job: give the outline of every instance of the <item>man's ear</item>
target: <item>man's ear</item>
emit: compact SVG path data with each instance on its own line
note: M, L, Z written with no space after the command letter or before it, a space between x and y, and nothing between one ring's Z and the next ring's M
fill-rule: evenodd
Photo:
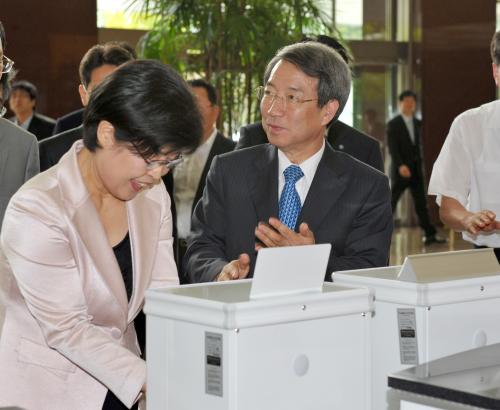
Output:
M78 90L82 104L85 108L87 106L89 98L89 95L86 89L83 85L84 84L80 84L78 88Z
M339 104L338 100L331 100L322 108L323 112L322 125L327 125L335 116L339 108Z
M115 129L113 125L109 122L104 120L101 120L98 125L97 130L97 138L99 145L103 148L108 148L114 146L116 140L115 137Z
M499 86L500 75L499 74L499 67L497 64L493 63L492 64L492 71L494 80L497 86Z

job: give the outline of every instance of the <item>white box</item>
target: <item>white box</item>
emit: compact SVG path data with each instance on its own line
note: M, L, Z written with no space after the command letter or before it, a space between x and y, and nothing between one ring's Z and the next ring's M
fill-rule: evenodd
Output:
M297 410L368 409L370 393L369 323L373 309L372 296L367 289L354 289L325 282L322 291L253 300L249 300L251 280L241 280L233 282L200 284L147 291L144 311L147 316L148 409L189 410L255 410L278 409Z
M387 409L387 375L412 366L477 347L500 342L500 267L491 250L472 250L409 256L403 266L337 272L332 276L335 283L348 286L366 286L375 293L375 313L371 322L372 370L372 410ZM480 273L468 272L474 265ZM413 321L415 326L408 326ZM415 337L411 340L412 331Z

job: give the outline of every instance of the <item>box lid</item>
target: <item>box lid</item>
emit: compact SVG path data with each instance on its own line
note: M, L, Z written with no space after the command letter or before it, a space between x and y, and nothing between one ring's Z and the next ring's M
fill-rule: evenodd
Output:
M418 255L407 258L402 266L398 266L335 272L331 275L335 283L351 286L366 286L374 290L376 300L415 306L429 306L500 297L500 267L491 249L463 251Z
M367 313L373 311L373 296L368 288L353 288L325 282L321 292L306 292L298 294L253 300L250 300L251 279L228 282L218 282L178 286L174 287L147 290L144 310L146 314L226 329L238 329L252 327L346 315Z

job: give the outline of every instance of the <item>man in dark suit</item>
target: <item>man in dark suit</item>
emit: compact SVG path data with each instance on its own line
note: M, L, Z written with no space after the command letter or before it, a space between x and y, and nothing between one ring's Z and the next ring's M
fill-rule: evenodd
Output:
M238 279L253 275L257 250L264 247L332 243L332 250L325 275L328 281L332 271L380 266L388 264L392 225L389 184L385 175L344 153L333 150L324 138L327 125L338 118L349 96L351 78L349 68L336 51L316 42L292 44L280 50L267 66L260 93L262 122L270 143L228 153L215 157L209 172L204 193L194 212L192 222L192 236L184 259L185 269L193 282Z
M334 149L345 152L357 159L383 172L384 172L384 165L380 147L378 141L340 121L337 120L328 127L327 139ZM240 128L240 138L237 144L236 149L244 148L269 142L267 136L260 122L244 126ZM335 39L328 36L321 35L313 39L307 37L306 41L317 41L330 47L337 51L348 65L352 60L345 48Z
M80 62L79 71L80 79L79 92L83 107L87 105L91 90L101 83L104 78L115 70L120 65L133 59L129 51L115 43L107 43L103 45L96 45L89 49ZM80 126L55 135L42 141L39 146L40 154L40 170L44 171L57 163L63 154L68 151L75 141L82 138L82 127Z
M54 119L47 117L36 112L36 106L38 95L37 87L30 82L22 80L23 81L17 81L12 84L9 100L10 109L14 112L15 116L9 119L13 122L36 136L38 141L42 140L52 135L55 123Z
M413 91L405 90L399 96L399 107L400 113L388 122L387 127L388 147L392 159L391 170L392 195L391 204L394 213L401 194L408 188L410 188L420 226L425 233L424 244L428 245L434 243L444 243L445 240L436 235L436 228L431 224L427 206L423 172L421 138L421 121L414 116L416 108L416 95Z
M203 138L199 147L191 154L184 156L184 161L173 170L173 197L175 206L177 235L175 250L179 272L182 272L182 259L185 253L188 239L191 232L191 215L204 190L206 178L213 158L217 155L234 150L235 143L221 134L216 128L216 124L220 111L217 101L216 90L211 84L202 79L188 81L196 97L203 120ZM188 282L188 278L180 275L181 284Z

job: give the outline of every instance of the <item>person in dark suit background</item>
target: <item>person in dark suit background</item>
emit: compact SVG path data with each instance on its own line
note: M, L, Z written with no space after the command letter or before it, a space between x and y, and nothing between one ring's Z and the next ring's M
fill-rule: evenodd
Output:
M28 81L23 80L12 83L11 92L9 98L9 107L16 116L9 118L13 122L36 136L39 141L51 136L55 124L55 120L36 112L36 107L38 95L38 91L35 85Z
M387 135L389 151L392 159L391 168L392 197L391 204L394 213L401 194L408 188L411 192L420 226L424 232L424 244L442 243L446 241L437 235L436 228L432 225L428 212L425 191L425 184L423 172L421 137L421 120L415 117L416 103L416 94L410 90L405 90L399 96L399 106L400 114L391 119L387 125Z
M355 129L337 119L328 127L327 134L327 139L334 149L345 152L357 159L375 168L384 173L384 165L380 145L378 141L362 132ZM260 122L240 127L240 137L237 143L236 149L244 148L269 142L267 136ZM345 48L335 39L331 37L323 35L319 35L314 39L306 37L305 41L317 41L330 47L338 52L347 64L351 63L352 59Z
M80 108L65 115L57 119L56 122L53 133L53 135L59 134L65 131L78 127L82 124L83 120L83 116L84 108ZM121 47L128 51L132 55L133 59L137 59L137 55L135 49L128 43L124 41L112 41L105 44L112 45L116 45Z
M214 156L233 150L236 144L217 130L216 124L220 111L217 101L216 89L209 83L202 79L188 81L196 97L203 121L203 135L202 142L193 153L184 156L184 161L173 170L173 198L175 205L177 234L176 243L176 253L179 272L182 271L182 259L185 253L188 239L191 232L191 219L192 213L203 192L207 175ZM180 283L188 283L188 278L180 275Z
M80 63L79 70L79 74L81 83L78 88L83 107L87 105L91 91L99 84L120 65L134 58L128 50L115 43L107 43L103 45L96 45L89 49L83 57ZM82 129L80 120L80 126L68 130L60 134L55 135L42 141L39 146L40 156L40 170L44 171L57 163L64 153L70 149L74 142L82 138ZM68 121L74 122L79 120L79 115L77 111Z
M83 120L83 116L84 108L80 108L65 115L57 119L53 132L53 135L56 135L68 130L78 127L82 124Z
M349 67L338 53L325 45L314 42L304 42L288 46L280 50L267 66L260 93L262 122L270 143L231 152L214 157L204 192L194 211L192 222L192 233L184 260L184 270L194 282L230 280L253 276L257 250L263 247L332 243L332 248L325 276L328 281L332 271L388 265L392 229L392 219L389 184L386 175L342 152L335 151L325 141L326 126L338 118L346 103L350 90L351 77Z

